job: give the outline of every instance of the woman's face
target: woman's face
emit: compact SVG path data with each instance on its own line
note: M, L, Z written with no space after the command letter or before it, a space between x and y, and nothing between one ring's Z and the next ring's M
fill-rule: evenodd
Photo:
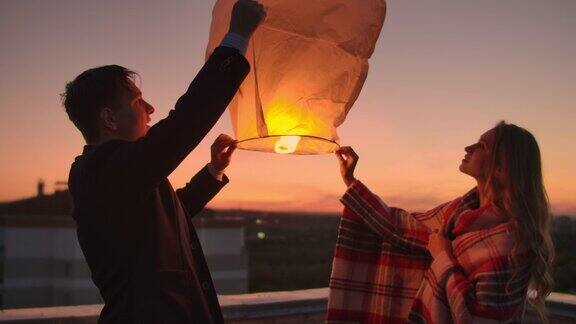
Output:
M477 143L470 145L465 148L466 154L459 167L460 171L473 177L479 181L485 181L487 177L492 150L495 138L495 132L493 128L483 134L480 138Z

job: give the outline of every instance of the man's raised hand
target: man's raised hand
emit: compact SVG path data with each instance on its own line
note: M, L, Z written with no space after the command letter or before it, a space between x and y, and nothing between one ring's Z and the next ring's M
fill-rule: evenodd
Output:
M226 168L230 164L232 155L236 147L236 140L225 134L221 134L215 140L211 147L211 160L210 164L216 173L223 173Z
M235 4L232 10L229 32L238 34L248 39L265 18L266 12L263 6L255 0L238 0Z

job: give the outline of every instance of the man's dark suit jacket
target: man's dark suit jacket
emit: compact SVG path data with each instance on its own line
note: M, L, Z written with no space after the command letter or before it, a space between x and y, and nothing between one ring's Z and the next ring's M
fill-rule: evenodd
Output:
M249 71L249 64L237 50L220 46L213 53L169 115L148 130L147 135L136 141L113 140L97 146L86 146L82 155L77 157L70 170L69 185L75 206L73 216L76 221L79 242L92 273L92 277L105 302L99 323L219 323L223 321L217 297L198 238L190 220L228 181L219 182L204 168L183 188L176 194L166 178L202 140L223 113Z

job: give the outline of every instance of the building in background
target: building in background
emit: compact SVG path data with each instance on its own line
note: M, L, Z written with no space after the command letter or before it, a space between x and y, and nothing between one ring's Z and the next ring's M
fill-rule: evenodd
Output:
M0 204L0 308L16 308L67 305L96 304L102 302L98 291L92 282L90 273L77 239L75 223L70 215L72 205L68 191L60 190L50 195L44 194L44 184L41 191L39 184L37 197L4 204ZM214 218L212 211L204 211L194 222L209 266L213 277L216 289L219 294L231 294L246 293L248 289L248 261L245 244L243 219L235 217Z
M90 273L77 240L74 223L70 216L34 215L0 215L1 225L0 229L2 242L4 248L2 270L3 279L1 284L2 298L2 308L14 308L59 305L93 304L101 303L100 297L90 278Z

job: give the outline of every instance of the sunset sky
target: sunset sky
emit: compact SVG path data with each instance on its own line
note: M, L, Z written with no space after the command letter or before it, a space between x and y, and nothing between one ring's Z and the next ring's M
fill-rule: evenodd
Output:
M390 204L412 210L423 210L462 194L474 185L473 180L457 171L465 147L502 119L530 129L539 141L543 156L545 181L555 213L576 213L576 0L497 0L475 1L449 0L389 0L387 18L370 63L370 71L362 92L339 131L341 144L353 146L361 156L356 175ZM0 6L0 202L34 196L37 179L44 178L51 193L55 181L67 179L69 166L84 144L81 135L68 119L58 99L66 83L85 69L106 64L120 64L141 74L144 98L156 108L152 122L163 119L203 64L214 2L209 0L158 1L1 0ZM341 209L338 199L345 190L334 155L290 156L238 150L227 173L232 181L209 205L215 208L333 212ZM169 178L175 187L180 187L208 162L210 145L219 133L234 135L227 112L209 135Z

